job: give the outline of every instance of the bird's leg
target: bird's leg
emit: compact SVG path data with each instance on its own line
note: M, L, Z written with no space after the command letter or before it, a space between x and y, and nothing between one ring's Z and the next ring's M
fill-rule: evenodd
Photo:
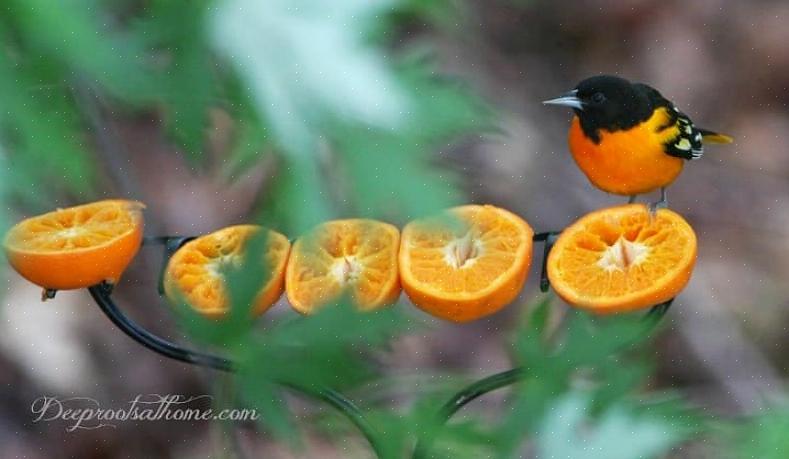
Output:
M649 208L650 214L654 216L656 214L657 210L663 208L667 208L668 206L666 187L661 187L661 197L659 201L649 204Z
M628 204L632 204L636 202L637 195L630 195L628 200Z
M661 187L661 197L657 204L656 202L658 208L668 208L667 189L666 187Z

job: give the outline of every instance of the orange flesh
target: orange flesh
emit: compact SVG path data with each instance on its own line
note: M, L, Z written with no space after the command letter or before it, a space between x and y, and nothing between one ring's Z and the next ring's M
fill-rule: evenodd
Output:
M442 318L459 322L473 320L497 311L514 299L522 288L530 265L533 232L527 223L515 215L492 206L469 205L452 209L448 216L410 222L403 231L403 242L400 250L401 280L406 291L417 306L429 313Z
M553 287L569 304L602 312L617 312L649 307L671 299L681 291L689 280L696 258L696 238L692 229L682 217L668 209L661 209L651 219L646 206L635 204L600 210L584 217L564 231L551 251L548 260L548 274Z
M685 160L666 154L663 149L663 144L677 135L678 126L659 131L669 120L669 116L665 108L657 109L650 119L626 131L609 132L604 130L600 131L600 143L596 144L584 134L577 116L573 118L569 134L569 144L571 152L578 166L595 186L607 192L623 195L643 194L671 184L682 171Z
M90 205L78 208L61 210L38 217L32 218L21 223L9 235L7 244L17 250L32 253L56 253L97 247L107 243L134 229L137 217L123 205Z
M254 225L239 225L222 229L189 242L175 253L168 264L165 281L165 285L168 296L175 301L182 294L187 302L198 311L206 315L217 316L226 313L230 305L223 272L230 266L241 266L246 242L262 229ZM265 252L262 256L265 260L265 266L269 273L255 300L253 312L260 315L277 301L283 289L285 267L290 247L289 241L283 235L271 230L266 230L266 245Z
M10 263L21 275L36 284L48 289L72 289L88 287L104 281L115 283L139 249L142 239L143 219L142 214L143 204L135 201L117 200L106 200L89 204L58 210L22 221L11 229L5 238L4 247Z
M379 221L360 219L332 221L322 224L296 242L287 268L286 289L289 300L293 308L302 313L310 313L319 307L336 299L347 291L355 303L362 309L373 309L396 301L400 292L397 264L397 250L399 246L399 231L393 226Z

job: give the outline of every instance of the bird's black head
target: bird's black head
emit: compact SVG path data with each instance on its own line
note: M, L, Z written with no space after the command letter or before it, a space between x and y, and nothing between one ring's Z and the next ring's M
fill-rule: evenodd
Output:
M555 99L544 101L545 104L561 105L571 107L578 116L585 133L593 139L599 137L598 130L603 129L610 131L615 131L629 128L649 118L654 108L654 97L645 85L631 83L627 80L614 76L602 75L589 78L582 81L572 90Z

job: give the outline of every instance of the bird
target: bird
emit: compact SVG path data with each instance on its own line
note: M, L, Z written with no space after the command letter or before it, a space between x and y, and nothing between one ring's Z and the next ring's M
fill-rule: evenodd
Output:
M695 126L691 119L653 87L611 75L598 75L583 80L573 89L556 98L544 101L543 104L571 107L574 113L568 136L569 147L575 162L593 185L606 192L629 197L628 203L634 203L638 195L660 190L660 200L648 205L653 215L657 209L668 206L667 189L681 173L686 162L702 158L705 143L727 144L733 142L733 137Z

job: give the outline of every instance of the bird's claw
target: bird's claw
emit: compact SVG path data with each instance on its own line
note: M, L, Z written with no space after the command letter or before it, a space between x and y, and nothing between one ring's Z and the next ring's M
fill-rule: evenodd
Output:
M668 207L668 205L667 201L663 200L652 203L649 203L648 206L649 213L651 218L655 217L659 209L664 209Z
M660 190L660 199L656 202L648 204L649 215L651 220L656 216L658 209L668 208L668 202L666 190L666 187L662 187Z

